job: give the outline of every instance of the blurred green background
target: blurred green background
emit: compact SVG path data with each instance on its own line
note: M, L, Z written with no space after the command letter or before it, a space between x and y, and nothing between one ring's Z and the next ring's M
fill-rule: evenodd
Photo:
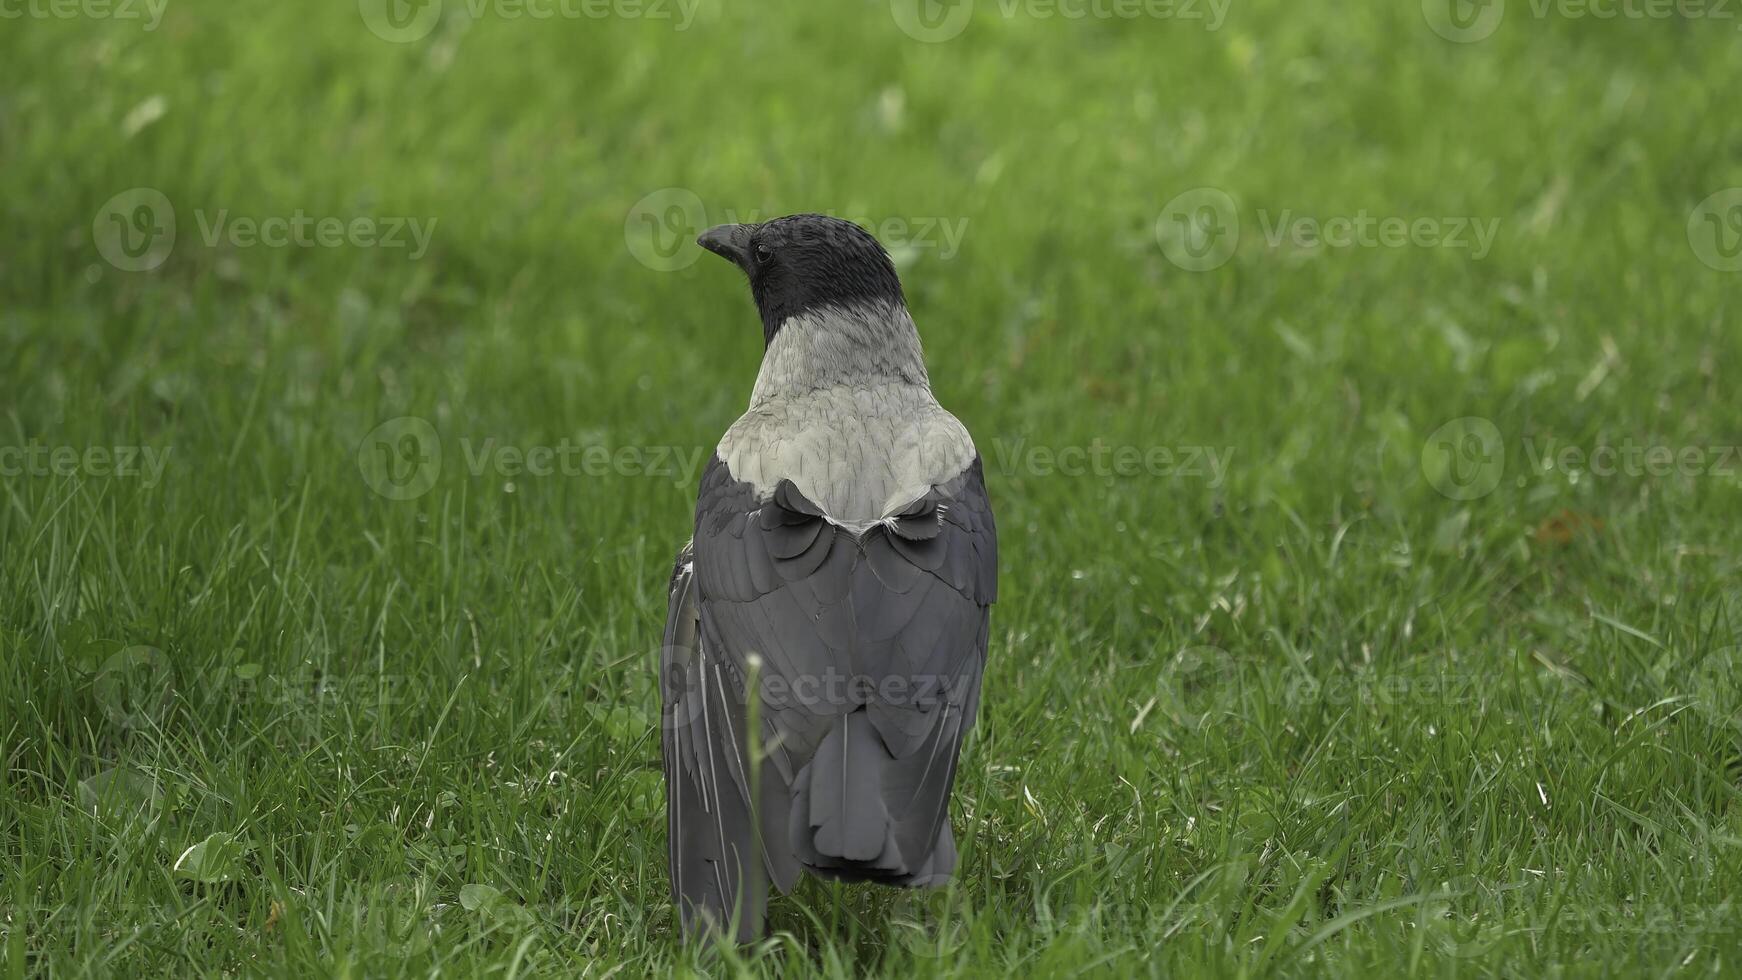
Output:
M1742 254L1742 7L1568 2L957 0L333 3L0 0L0 965L8 974L720 972L1474 975L1734 972L1742 944L1732 897L1742 862L1738 556ZM1004 537L985 704L957 786L960 883L929 897L810 884L773 907L774 939L721 960L679 946L666 894L654 668L671 557L688 535L698 458L745 406L760 354L759 326L740 276L688 243L707 224L804 211L866 220L896 255L940 397L976 434ZM1338 220L1391 221L1352 241Z

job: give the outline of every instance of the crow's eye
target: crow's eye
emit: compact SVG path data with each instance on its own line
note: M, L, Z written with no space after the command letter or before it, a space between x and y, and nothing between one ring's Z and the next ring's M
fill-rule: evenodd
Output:
M754 249L755 255L758 262L765 262L772 258L772 251L766 244L757 244Z

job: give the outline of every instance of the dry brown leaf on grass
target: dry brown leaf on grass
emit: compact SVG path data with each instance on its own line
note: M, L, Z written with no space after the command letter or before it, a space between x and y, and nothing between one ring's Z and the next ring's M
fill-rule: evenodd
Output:
M1600 533L1605 527L1601 519L1569 509L1564 509L1544 520L1534 529L1533 537L1538 543L1564 545L1569 543L1583 532Z

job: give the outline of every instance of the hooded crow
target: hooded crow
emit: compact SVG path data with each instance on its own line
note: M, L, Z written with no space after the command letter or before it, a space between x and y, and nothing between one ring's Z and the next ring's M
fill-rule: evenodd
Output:
M729 428L701 478L693 537L675 562L662 655L662 739L668 816L670 889L686 934L715 933L748 942L762 933L768 883L789 892L802 871L832 879L917 887L947 882L958 859L947 810L960 747L975 718L996 589L996 535L980 459L967 431L932 395L918 335L892 261L875 238L849 221L809 214L708 230L698 242L744 271L761 317L766 347L747 411Z

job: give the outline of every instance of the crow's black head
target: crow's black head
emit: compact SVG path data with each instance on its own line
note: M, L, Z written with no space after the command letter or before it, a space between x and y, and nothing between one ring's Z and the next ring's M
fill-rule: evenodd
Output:
M875 302L904 305L901 286L892 261L875 237L852 222L817 214L802 214L778 218L759 224L724 225L707 231L697 240L701 246L734 262L747 276L764 325L765 343L771 343L782 324L792 317L830 307L843 308Z

